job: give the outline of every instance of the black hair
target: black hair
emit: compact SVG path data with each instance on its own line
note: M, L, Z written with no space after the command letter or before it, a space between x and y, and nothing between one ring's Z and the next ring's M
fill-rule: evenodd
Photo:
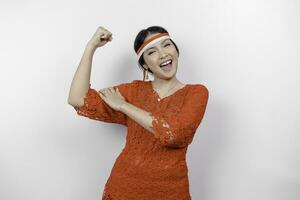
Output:
M149 35L155 33L168 33L168 31L164 28L160 26L151 26L146 29L142 29L137 35L134 42L134 49L136 53L137 51L144 42L145 38ZM139 68L144 69L143 64L145 64L144 58L143 57L143 53L138 61L140 65ZM179 56L179 51L177 46L173 40L171 39L170 39L173 44L175 47L177 51L177 52ZM153 73L149 67L148 70L152 75Z

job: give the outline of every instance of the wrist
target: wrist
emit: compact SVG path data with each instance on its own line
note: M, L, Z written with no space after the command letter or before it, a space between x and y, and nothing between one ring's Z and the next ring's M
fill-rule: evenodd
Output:
M128 104L128 102L124 101L121 105L119 109L119 111L124 112Z
M97 49L96 45L95 45L89 41L86 46L86 49L94 51Z

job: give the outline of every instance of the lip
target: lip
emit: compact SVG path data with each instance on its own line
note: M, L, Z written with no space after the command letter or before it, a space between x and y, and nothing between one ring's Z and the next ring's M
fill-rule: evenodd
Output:
M170 60L171 62L171 64L173 64L173 60L172 59L168 59L164 61L159 64L159 67L161 67L161 63L162 64Z
M173 62L169 65L171 65L170 68L171 69L165 70L161 67L160 66L160 71L161 69L164 73L168 73L172 71L174 67Z

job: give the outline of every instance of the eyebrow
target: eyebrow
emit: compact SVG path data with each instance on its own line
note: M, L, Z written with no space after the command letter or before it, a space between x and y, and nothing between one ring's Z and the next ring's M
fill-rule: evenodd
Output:
M166 39L161 43L164 43L170 39L168 38Z
M161 42L161 44L162 44L169 40L169 38L166 39ZM154 48L156 47L152 47L148 49L147 50L147 51L153 48Z

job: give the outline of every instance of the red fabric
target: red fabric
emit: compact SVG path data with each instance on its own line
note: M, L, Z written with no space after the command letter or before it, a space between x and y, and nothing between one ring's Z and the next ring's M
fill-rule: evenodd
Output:
M189 84L170 95L158 101L158 95L153 89L150 81L135 80L129 83L124 83L117 86L122 95L130 103L150 113L153 118L152 127L154 134L150 132L141 126L121 112L113 110L103 101L97 91L90 87L84 100L84 104L81 108L76 108L78 114L93 119L106 122L121 124L127 127L126 145L118 156L107 181L102 196L102 200L146 200L150 199L161 200L190 200L188 173L186 161L186 152L189 144L191 144L194 136L203 118L206 108L209 94L207 88L201 84Z
M75 108L78 114L87 117L91 119L107 122L112 123L116 123L121 124L127 126L127 116L121 112L120 111L116 111L113 109L104 101L96 90L91 88L91 84L90 83L89 89L84 100L84 104L83 106L79 108ZM120 91L120 92L128 94L128 88L130 84L126 83L125 83L118 86L113 87L115 88L118 87ZM126 102L128 97L126 95L121 95L125 97Z

